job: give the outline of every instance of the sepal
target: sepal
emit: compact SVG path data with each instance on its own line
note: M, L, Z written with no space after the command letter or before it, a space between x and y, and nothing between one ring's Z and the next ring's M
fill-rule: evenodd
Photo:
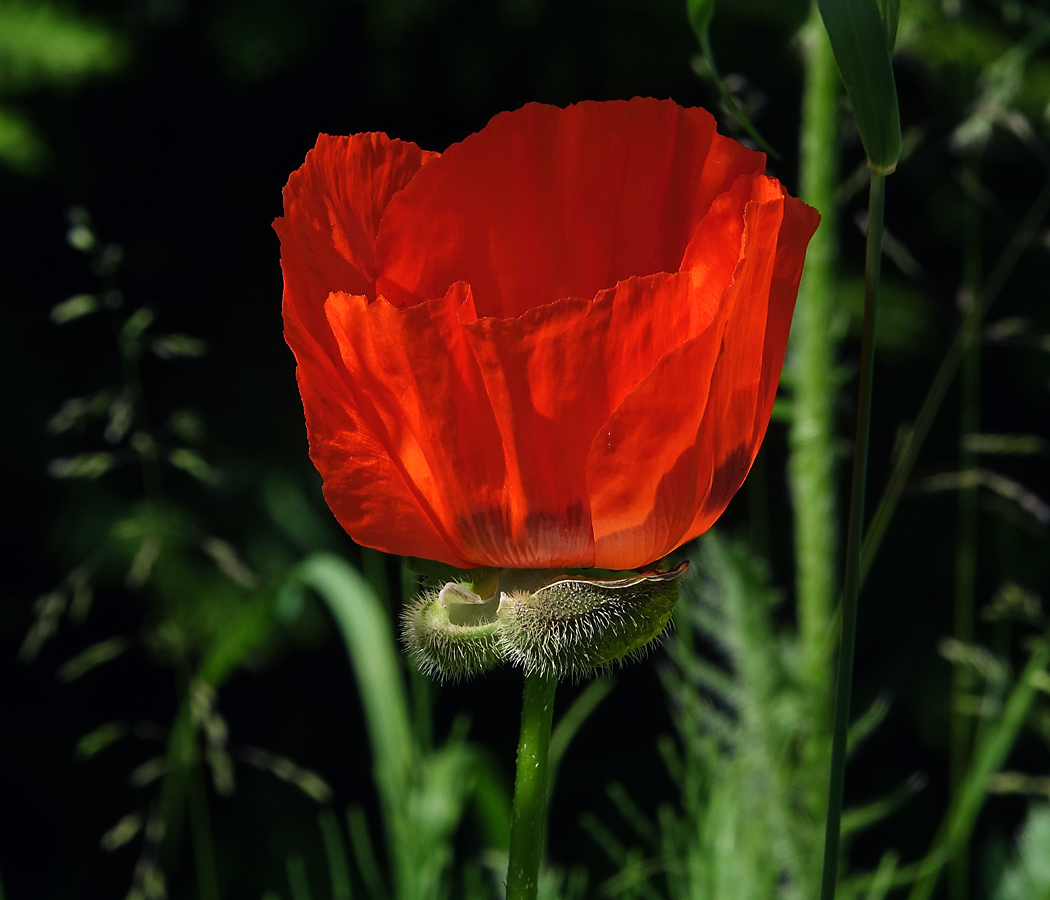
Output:
M671 570L605 574L616 576L599 578L591 574L528 570L504 570L494 578L449 581L440 590L428 589L404 611L401 636L418 668L436 678L456 680L486 671L502 661L521 668L530 674L577 678L642 653L666 626L678 596L678 585L689 564L684 563Z

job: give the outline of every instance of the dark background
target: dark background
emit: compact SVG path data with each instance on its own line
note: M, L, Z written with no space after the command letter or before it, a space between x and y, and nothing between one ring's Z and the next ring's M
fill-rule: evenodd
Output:
M72 755L78 737L110 719L171 721L176 697L172 674L141 648L68 686L55 682L55 668L89 644L117 633L133 633L156 612L114 578L99 585L91 616L79 627L64 625L31 665L16 660L36 599L76 564L102 514L142 492L132 469L86 484L48 478L48 460L102 445L96 431L54 437L45 425L64 400L100 388L118 377L110 325L103 315L57 327L47 314L61 299L96 287L85 257L66 243L68 208L85 206L101 236L126 248L119 284L129 308L149 304L161 330L199 335L211 349L201 360L144 362L144 389L151 409L197 408L206 424L205 454L227 477L213 490L178 472L165 476L165 491L252 560L265 556L272 538L262 493L276 478L305 492L325 527L317 543L359 558L324 508L309 461L293 360L281 337L279 247L270 222L281 213L281 187L320 133L382 131L438 151L478 129L495 113L535 100L556 104L649 95L717 109L716 94L690 68L697 44L678 0L411 0L360 2L269 0L96 0L77 9L122 37L125 59L114 71L59 88L44 84L9 94L34 123L49 150L35 170L0 169L0 225L3 500L0 611L0 872L8 898L123 896L134 864L133 850L102 851L98 840L135 802L126 774L143 759L141 750L123 745L84 763ZM892 715L850 770L848 797L865 798L920 770L931 784L907 809L857 845L854 859L871 864L889 843L910 859L922 852L944 804L949 666L936 653L937 640L951 629L954 493L906 497L862 600L856 686L858 707L883 690L895 697ZM904 127L922 132L918 148L890 181L886 224L920 264L911 274L887 262L885 281L905 324L893 318L877 374L871 482L876 493L885 482L898 425L912 416L959 318L954 300L961 278L959 160L947 142L977 85L978 70L915 54L897 60ZM362 799L374 811L367 746L344 649L319 606L281 636L252 670L239 673L221 695L233 740L272 749L320 773L334 787L336 809ZM671 727L657 672L661 652L621 671L617 688L586 726L566 758L553 811L551 854L560 864L586 863L600 876L610 869L576 822L581 811L609 812L604 785L619 778L647 810L672 794L653 740ZM770 170L795 193L802 70L793 36L808 12L804 2L748 1L719 8L712 36L722 73L740 73L759 128L783 154ZM315 803L264 774L240 770L237 794L212 803L223 883L230 897L255 896L283 881L284 855L293 850L315 853ZM982 431L1045 435L1050 355L1033 346L991 346L984 359ZM1046 527L989 499L981 521L980 600L1008 577L1035 588L1048 583ZM993 262L1046 175L1037 159L1014 139L999 135L986 151L984 245ZM473 737L492 746L510 777L521 689L514 674L500 673L473 684L441 688L435 711L440 735L462 709L471 715ZM774 423L764 452L772 570L791 616L792 552L783 424ZM1030 335L1049 332L1045 250L1026 254L992 316L1027 315ZM920 461L920 475L947 470L956 463L954 393ZM841 273L850 286L861 272L863 238L853 222L863 191L843 209ZM1045 456L1008 460L1009 474L1044 498L1049 492ZM1009 836L1024 808L1021 800L997 800L981 834ZM856 348L848 336L843 351L842 435L850 432ZM740 536L749 533L746 490L719 526ZM1008 43L1013 35L990 4L969 9ZM841 159L844 178L863 158L846 125ZM1018 767L1047 765L1035 742L1022 746ZM843 321L855 321L856 290L843 288ZM560 706L579 689L567 685Z

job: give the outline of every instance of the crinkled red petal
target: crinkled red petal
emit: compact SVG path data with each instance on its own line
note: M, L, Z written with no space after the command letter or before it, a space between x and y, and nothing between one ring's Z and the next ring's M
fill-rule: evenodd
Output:
M358 543L394 553L441 560L458 566L631 568L647 564L709 527L744 479L764 433L779 374L806 244L816 224L816 214L759 173L763 158L716 134L710 115L657 100L580 105L563 110L536 105L500 117L440 158L380 134L321 139L285 190L286 216L274 224L282 239L287 339L296 356L313 460L324 478L326 499L341 523Z
M707 330L668 353L613 414L592 448L587 468L596 543L596 566L608 568L633 568L655 561L711 525L740 485L751 464L762 435L779 374L794 295L774 281L774 273L787 273L791 266L785 258L796 242L785 240L781 257L779 240L786 196L777 181L763 177L739 181L720 201L731 219L734 206L744 229L742 241L715 243L700 229L685 256L683 266L732 253L737 263L732 282L721 298L718 316Z
M470 282L479 316L517 317L529 309L568 297L589 298L629 277L678 271L693 230L716 197L728 189L739 176L763 171L764 156L718 134L712 116L702 109L684 109L669 101L638 98L629 101L579 103L564 110L536 103L495 117L482 131L449 148L392 201L382 221L376 245L377 291L400 308L441 297L454 281Z
M442 299L399 310L382 299L369 305L364 298L333 295L327 303L328 319L341 348L352 405L338 411L329 427L336 434L340 418L354 420L354 446L332 440L332 455L314 453L334 512L356 541L379 547L372 536L398 518L402 483L410 487L413 509L421 508L448 548L432 557L451 562L521 568L595 565L595 551L585 465L598 430L625 398L674 346L706 331L718 312L719 298L732 277L736 251L705 270L630 279L590 300L568 299L533 310L516 319L475 318L467 287L459 284ZM361 458L396 461L402 480L367 487L355 471ZM410 528L379 549L421 556ZM721 223L740 241L740 210ZM357 498L363 491L375 499L390 491L392 483L398 491L365 507Z
M325 319L324 303L330 292L339 291L375 299L375 240L381 218L392 197L408 183L425 163L440 155L424 151L414 144L390 138L380 132L340 138L321 134L302 167L292 174L284 190L285 215L273 223L281 241L281 263L284 276L284 308L287 338L297 357L306 345L315 345L338 365L339 356Z

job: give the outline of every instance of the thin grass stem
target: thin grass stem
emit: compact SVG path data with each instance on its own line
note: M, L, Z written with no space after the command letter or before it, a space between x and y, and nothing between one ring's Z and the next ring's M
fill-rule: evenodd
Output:
M945 397L966 350L978 334L969 332L964 322L947 351L922 403L914 425L903 446L869 526L864 542L860 580L866 578L913 468L920 450ZM1023 252L1027 248L1050 209L1050 179L1048 179L1000 257L981 290L978 321L982 319L1001 291Z
M549 755L556 677L529 673L525 678L520 735L511 823L507 891L507 900L535 900L545 840L545 829Z
M861 555L873 374L875 325L881 261L883 216L885 195L885 176L873 173L871 177L865 268L865 297L857 416L841 617L841 632L836 687L832 756L821 893L821 900L834 900L839 862L840 829L847 748L850 701L858 603L861 578Z
M938 831L929 858L943 858L954 853L969 840L975 822L989 791L991 777L1001 769L1017 739L1039 690L1036 678L1050 663L1050 646L1044 638L1035 645L1029 660L1009 694L997 723L979 740L965 778ZM937 884L943 865L926 870L913 887L908 900L929 900Z
M975 198L969 198L966 206L964 280L962 296L965 304L964 321L968 346L964 354L960 376L960 446L959 469L963 472L975 470L978 455L966 444L967 435L979 432L981 355L977 333L980 327L981 247L980 208ZM967 644L973 642L975 616L978 525L977 485L959 489L957 501L954 626L954 640ZM970 754L973 735L973 719L963 711L961 700L974 690L974 679L971 671L965 666L956 666L953 671L950 753L950 783L952 799L956 799L964 778ZM969 896L969 847L964 845L949 863L949 900L966 900ZM978 163L974 155L967 163L976 182Z
M191 839L193 847L198 889L198 897L202 900L219 900L220 896L213 839L203 767L199 755L189 763L187 806Z

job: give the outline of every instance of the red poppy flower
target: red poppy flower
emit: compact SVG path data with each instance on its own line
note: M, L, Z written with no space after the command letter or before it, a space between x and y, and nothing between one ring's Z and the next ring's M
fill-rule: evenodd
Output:
M286 338L296 357L312 458L323 477L326 500L343 526L360 545L460 566L637 568L652 562L711 527L741 484L764 437L781 368L805 250L819 216L764 174L764 156L720 135L709 112L647 98L627 102L584 102L565 109L536 104L494 117L485 128L439 155L379 133L320 138L284 190L285 216L274 223L281 240Z

